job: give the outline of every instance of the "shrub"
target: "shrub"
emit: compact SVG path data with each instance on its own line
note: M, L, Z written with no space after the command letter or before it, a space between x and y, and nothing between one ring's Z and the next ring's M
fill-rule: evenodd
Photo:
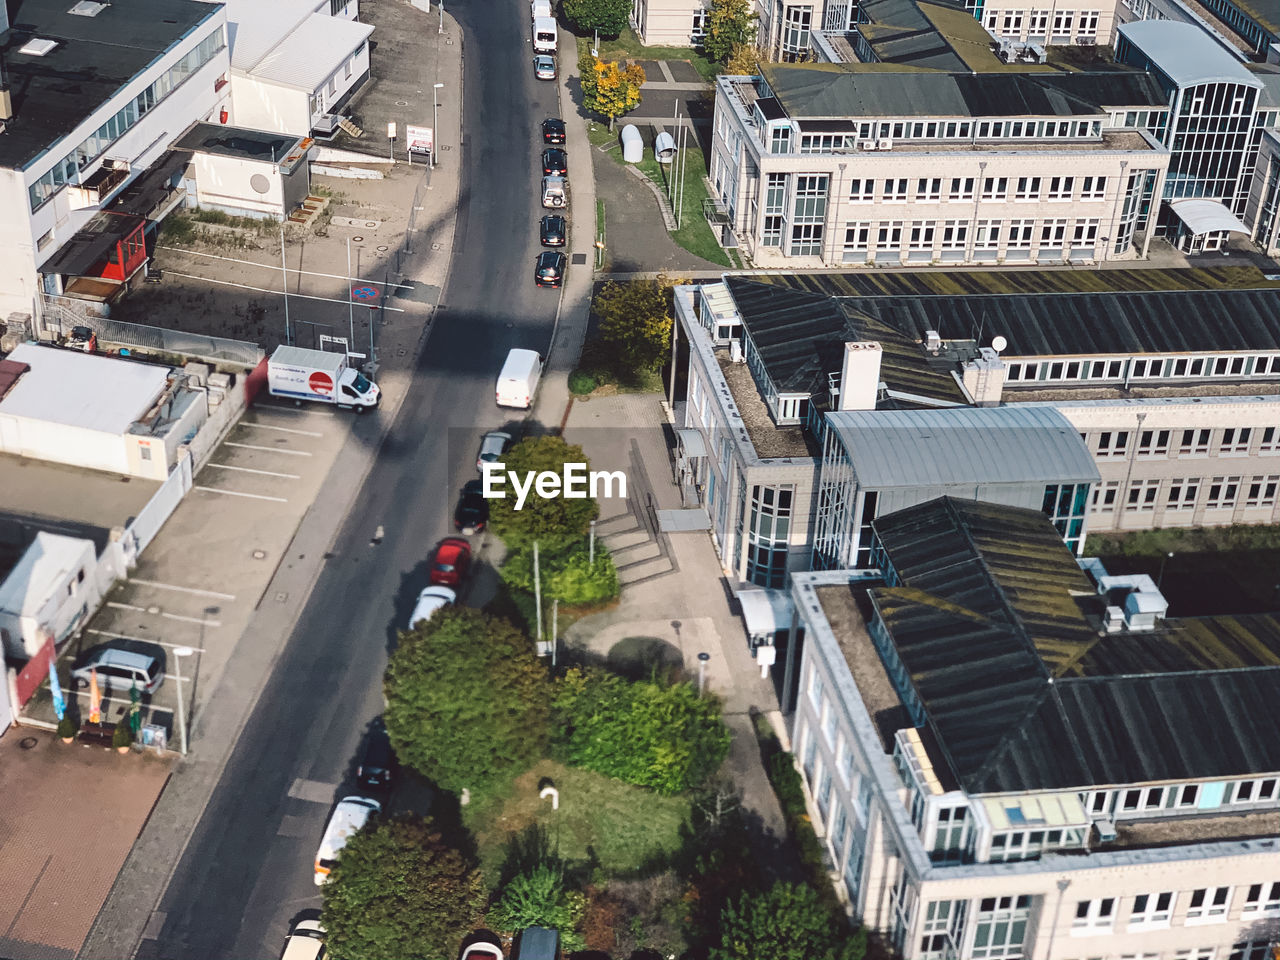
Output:
M77 732L77 728L69 710L66 710L60 719L57 726L57 735L61 738L65 739L74 737Z
M851 934L842 929L843 923L819 898L815 891L807 886L778 882L765 893L747 892L725 907L721 916L721 941L710 952L711 960L754 960L758 957L769 957L773 960L861 960L865 957L867 942L866 930L861 929Z
M531 926L542 926L556 929L566 950L570 952L581 948L582 938L576 930L585 910L586 899L583 895L566 891L562 864L554 860L540 864L529 871L516 876L507 884L498 903L490 912L490 919L505 930L519 931Z
M549 594L568 606L590 606L616 599L621 592L616 568L611 556L602 548L598 547L595 562L590 562L588 551L580 550L570 555L562 568L550 577Z
M112 745L117 748L128 747L132 745L133 741L133 734L127 719L123 719L115 725L112 737Z
M571 393L581 396L589 394L597 388L598 384L594 375L586 371L580 369L572 371L568 379L568 387Z

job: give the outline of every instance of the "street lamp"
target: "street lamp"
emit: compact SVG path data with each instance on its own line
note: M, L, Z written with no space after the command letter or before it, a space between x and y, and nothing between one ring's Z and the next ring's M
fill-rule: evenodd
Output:
M1162 583L1166 562L1174 556L1174 551L1168 551L1162 559L1157 579L1157 588L1158 590L1162 588Z
M443 30L444 0L440 0L439 5L439 23L438 34L442 34Z
M439 139L438 118L438 90L444 87L444 83L438 82L433 85L433 127L431 157L431 170L435 167ZM443 10L443 4L441 4L441 10Z
M181 659L192 655L196 651L188 646L180 646L173 649L176 686L177 688L178 722L180 737L180 750L184 757L188 751L186 716L184 705L182 681L180 666Z
M699 667L699 697L703 695L705 687L705 675L706 665L710 659L710 655L705 652L700 652L697 656Z

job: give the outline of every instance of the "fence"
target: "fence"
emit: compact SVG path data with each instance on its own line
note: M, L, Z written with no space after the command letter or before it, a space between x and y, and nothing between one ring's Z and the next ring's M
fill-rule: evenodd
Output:
M176 508L192 485L192 457L188 450L184 449L179 452L178 460L168 478L156 492L126 530L126 538L129 542L125 551L130 554L130 563L136 563L137 557L156 536L163 524Z
M88 302L46 295L41 300L41 319L38 329L54 335L66 334L73 326L84 326L94 331L100 342L150 352L179 355L185 358L215 364L233 365L247 369L255 368L266 352L254 343L120 321L93 313Z

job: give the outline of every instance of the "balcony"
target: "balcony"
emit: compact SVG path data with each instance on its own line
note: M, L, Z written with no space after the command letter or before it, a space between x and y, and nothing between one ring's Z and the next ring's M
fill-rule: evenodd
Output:
M71 209L81 209L101 206L104 200L112 195L128 179L130 172L127 164L122 161L109 165L109 161L87 177L78 185L71 185L67 188Z

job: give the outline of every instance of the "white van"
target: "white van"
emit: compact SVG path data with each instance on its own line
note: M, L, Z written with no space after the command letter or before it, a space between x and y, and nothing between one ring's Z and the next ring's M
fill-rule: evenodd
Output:
M524 349L512 349L509 353L497 381L495 398L497 406L527 409L531 407L543 370L543 357L535 351Z
M557 41L558 37L556 21L550 17L536 17L533 21L532 34L534 52L554 54L557 52Z
M553 19L553 14L550 0L531 0L531 18L535 21L539 19Z
M381 811L381 804L376 800L361 796L349 796L342 799L333 811L316 855L314 880L317 886L324 885L339 855L349 838L363 828L372 816Z

